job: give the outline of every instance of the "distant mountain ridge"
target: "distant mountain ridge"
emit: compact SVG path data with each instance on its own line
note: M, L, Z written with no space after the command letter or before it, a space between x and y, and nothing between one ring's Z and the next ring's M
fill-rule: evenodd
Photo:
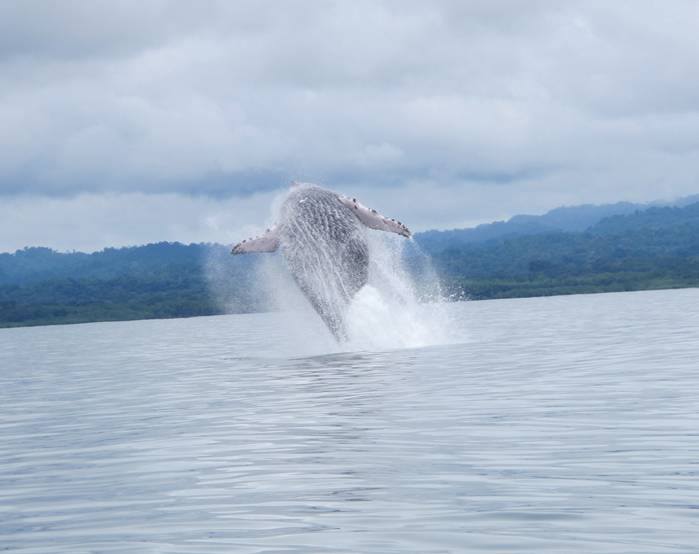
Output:
M541 216L516 216L507 221L461 230L419 233L414 237L431 259L448 293L475 299L699 286L699 202L678 202L671 206L622 203L600 206L561 207ZM61 253L38 246L0 255L0 327L44 324L211 315L229 311L244 312L269 309L254 270L260 258L255 256L230 257L228 247L217 244L156 243L138 247L110 248L90 254L77 252Z
M438 252L458 244L468 244L484 242L498 238L542 234L558 231L578 232L583 231L606 217L629 214L635 211L646 209L645 205L623 202L607 205L586 205L556 208L542 215L516 215L508 220L478 225L478 227L440 231L433 230L415 234L415 238L423 248L432 252Z
M543 234L559 231L570 232L583 232L606 218L627 215L660 207L682 207L699 202L699 194L668 202L637 203L625 202L598 205L588 204L559 207L549 211L542 215L516 215L505 221L498 221L469 228L437 231L433 230L415 234L415 238L424 249L434 253L462 244L480 243L499 238Z
M453 243L449 248L432 254L433 262L444 280L453 290L475 299L666 288L699 287L699 202L681 207L651 207L646 210L604 218L583 232L554 231L524 235L509 235L483 242Z
M162 242L140 246L117 248L109 248L93 253L74 252L64 253L44 247L28 247L12 253L0 253L0 285L34 283L52 279L107 279L123 275L137 276L141 278L153 277L167 268L174 272L179 268L188 272L204 263L211 249L226 247L210 244L186 244ZM507 221L485 224L472 228L443 231L428 231L415 234L415 239L421 247L429 253L434 254L466 244L481 243L496 239L543 234L560 231L582 231L608 217L628 214L647 209L648 205L621 202L602 206L588 205L557 208L539 216L529 215L516 215Z

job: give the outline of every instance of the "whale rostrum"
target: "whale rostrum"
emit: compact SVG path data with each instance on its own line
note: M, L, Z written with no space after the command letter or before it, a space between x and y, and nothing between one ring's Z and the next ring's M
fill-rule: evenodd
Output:
M297 185L292 188L281 206L279 219L276 225L268 229L260 236L244 240L233 247L232 254L260 253L280 251L292 276L308 300L338 341L347 340L345 314L354 295L368 282L369 252L366 228L395 233L407 238L411 236L409 229L399 221L385 217L376 211L365 206L356 200L315 185Z

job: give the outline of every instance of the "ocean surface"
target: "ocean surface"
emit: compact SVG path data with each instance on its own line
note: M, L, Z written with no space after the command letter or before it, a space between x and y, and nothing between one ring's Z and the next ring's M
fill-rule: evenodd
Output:
M448 552L615 553L699 553L699 289L686 290L453 303L414 320L423 326L405 330L403 313L389 310L374 322L370 300L354 319L355 328L371 331L345 349L335 346L311 313L277 313L0 330L0 551L55 553L109 552L248 553L444 553ZM437 320L443 329L430 337Z

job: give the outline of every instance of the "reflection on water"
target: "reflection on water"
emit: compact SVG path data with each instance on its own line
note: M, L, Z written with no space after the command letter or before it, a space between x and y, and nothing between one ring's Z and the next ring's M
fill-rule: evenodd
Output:
M385 352L329 352L325 343L314 341L315 327L297 321L293 342L286 341L279 315L274 314L0 330L0 548L30 552L634 552L692 552L699 539L699 417L697 413L699 341L699 290L687 290L454 304L450 316L462 332L461 343Z

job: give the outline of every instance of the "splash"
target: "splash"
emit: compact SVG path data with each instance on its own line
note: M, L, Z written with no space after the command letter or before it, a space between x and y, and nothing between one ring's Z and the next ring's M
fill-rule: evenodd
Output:
M293 190L274 203L275 220L284 222L286 232L293 237L284 250L284 255L268 254L231 258L227 265L249 262L244 280L237 271L237 283L221 286L227 268L221 269L221 260L209 261L209 272L214 291L225 291L218 296L227 299L226 311L241 311L231 308L234 290L244 283L251 288L248 301L260 311L277 311L284 343L298 344L298 355L345 351L370 351L422 347L450 342L448 311L429 257L422 252L416 242L393 234L367 229L358 224L351 213L346 221L341 214L334 213L336 197L313 192L305 206L306 196L284 203ZM336 341L327 327L344 340ZM239 296L234 303L242 303Z
M368 283L358 292L350 305L347 317L349 333L349 346L358 349L385 349L422 347L450 342L448 317L438 279L427 256L421 251L415 242L379 233L371 233L369 239L370 263Z
M368 351L416 348L452 342L450 318L437 276L432 268L429 257L422 252L414 241L370 230L368 234L369 258L368 282L351 299L345 315L347 342L337 343L291 277L280 256L262 258L258 271L260 286L268 292L267 309L280 312L280 324L285 327L284 334L288 341L298 345L298 352L325 352ZM315 258L331 262L333 252L315 253Z

